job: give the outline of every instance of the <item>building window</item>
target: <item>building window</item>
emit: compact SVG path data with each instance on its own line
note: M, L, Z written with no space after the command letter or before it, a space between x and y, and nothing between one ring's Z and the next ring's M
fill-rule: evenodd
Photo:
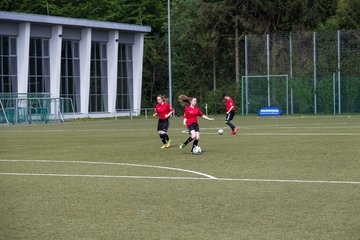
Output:
M100 42L92 42L91 53L91 64L90 87L90 95L89 108L89 112L104 112L108 111L108 102L107 71L107 44Z
M133 68L132 49L132 45L119 44L118 53L118 62L117 85L117 90L116 107L117 111L127 111L132 110L133 106Z
M80 112L80 70L79 47L79 41L67 40L63 40L62 43L61 66L61 74L60 93L60 97L72 99L70 100L65 100L63 107L64 112L73 112L71 111Z
M29 66L29 70L28 93L50 93L50 76L49 41L48 39L40 38L36 38L32 37L30 40L30 47Z
M17 56L16 41L16 37L6 36L0 36L0 93L17 93Z

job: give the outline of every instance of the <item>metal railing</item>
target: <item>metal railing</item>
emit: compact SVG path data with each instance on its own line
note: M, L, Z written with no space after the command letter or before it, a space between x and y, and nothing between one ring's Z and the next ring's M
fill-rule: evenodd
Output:
M151 117L154 111L155 107L152 108L148 108L132 109L116 109L116 112L119 113L128 113L131 120L135 117L144 116L145 119L148 119L149 115L150 112L152 114L150 115ZM120 116L115 116L115 120L116 119ZM143 111L144 115L141 114Z

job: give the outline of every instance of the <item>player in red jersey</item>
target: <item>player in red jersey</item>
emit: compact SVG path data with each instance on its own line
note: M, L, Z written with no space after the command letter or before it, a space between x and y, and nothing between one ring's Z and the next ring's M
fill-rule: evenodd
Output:
M236 133L238 130L238 128L234 126L231 122L235 115L235 110L236 110L234 102L228 95L224 93L223 96L223 97L226 101L226 116L225 123L230 127L232 131L232 135L236 134Z
M205 115L201 112L200 108L196 107L197 99L195 98L188 98L188 97L184 95L180 95L179 97L180 103L184 106L186 106L183 118L183 123L187 128L189 131L190 135L188 139L182 144L178 147L181 149L185 148L185 146L189 143L194 140L193 145L191 151L191 153L196 145L197 147L200 137L200 131L197 119L198 116L211 121L215 119L211 118L210 118Z
M158 97L157 95L157 102L154 114L153 115L154 117L157 116L159 117L157 129L159 133L160 138L163 144L160 148L169 148L171 144L171 140L170 140L168 135L167 132L169 125L169 119L173 111L172 106L171 108L170 104L166 103L163 96L159 95Z

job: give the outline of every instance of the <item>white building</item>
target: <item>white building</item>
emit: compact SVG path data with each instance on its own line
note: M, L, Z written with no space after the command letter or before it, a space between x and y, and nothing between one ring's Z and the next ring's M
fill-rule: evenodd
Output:
M136 112L141 106L142 73L143 65L144 34L151 31L150 26L145 26L60 17L0 11L0 94L20 94L24 93L31 94L44 93L54 98L67 98L72 100L72 105L65 106L65 113L75 111L76 117L105 117L126 115L131 110Z

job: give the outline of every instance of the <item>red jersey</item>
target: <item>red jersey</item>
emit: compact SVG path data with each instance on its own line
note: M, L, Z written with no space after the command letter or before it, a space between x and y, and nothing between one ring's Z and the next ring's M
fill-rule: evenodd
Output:
M229 97L227 100L226 105L226 111L229 111L232 106L233 106L232 112L234 110L236 110L235 105L233 100Z
M187 119L186 124L187 127L193 123L194 123L198 124L197 117L198 116L202 117L204 115L198 107L193 107L195 108L188 106L190 107L186 107L185 110L183 118L186 119Z
M157 113L159 118L162 119L168 119L164 116L170 113L171 112L172 114L173 110L169 103L164 102L163 104L156 104L155 112Z

